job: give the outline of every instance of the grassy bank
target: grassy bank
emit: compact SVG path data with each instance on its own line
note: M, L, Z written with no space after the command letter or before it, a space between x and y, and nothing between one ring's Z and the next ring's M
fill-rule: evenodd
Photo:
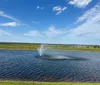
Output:
M100 83L74 83L60 82L28 82L14 81L0 81L0 85L100 85Z
M49 49L63 50L68 50L81 51L93 51L100 52L100 46L94 45L74 45L60 44L49 44L45 46L50 48ZM0 49L4 49L15 50L35 50L40 47L40 44L26 43L0 43Z

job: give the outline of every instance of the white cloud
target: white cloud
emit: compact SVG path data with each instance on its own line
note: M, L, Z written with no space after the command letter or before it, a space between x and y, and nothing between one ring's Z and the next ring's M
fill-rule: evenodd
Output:
M41 6L37 6L37 9L41 8L39 7Z
M4 23L0 24L0 26L6 26L13 27L20 26L22 25L15 22L7 22L9 23Z
M11 33L9 33L1 29L0 30L0 36L5 36L3 35L11 36Z
M0 11L0 16L5 17L3 18L7 18L16 22L21 22L19 20L7 14L3 11Z
M55 8L54 6L52 11L56 12L56 15L58 15L65 11L67 8L67 7L56 6Z
M10 20L14 21L13 24L16 24L17 21L17 25L19 22L20 26L29 26L23 23L19 20L7 14L3 11L0 11L0 16L6 18L10 19ZM11 24L10 22L9 24Z
M59 40L61 40L62 42L63 43L79 43L84 44L82 43L87 44L95 44L93 43L97 44L100 43L100 5L97 5L87 11L81 16L78 18L77 23L80 22L84 22L80 24L78 24L80 25L75 28L67 30L68 29L64 30L55 28L57 27L51 26L47 29L49 30L43 31L38 31L40 35L41 34L43 37L44 35L44 38L48 39L48 40L52 38L50 37L54 37L51 39L55 39L52 41L56 41L58 39L59 43L60 42ZM64 39L62 41L61 39L61 38Z
M35 30L33 30L29 31L29 32L24 34L24 36L36 36L41 37L42 35L39 31Z
M46 36L50 37L54 37L58 35L60 35L66 33L66 31L60 29L56 29L54 26L50 26L49 28L45 33Z
M32 36L45 37L58 37L56 36L61 35L67 33L67 31L59 29L57 29L53 26L51 26L47 29L49 30L43 31L32 30L27 33L23 34L26 36Z
M82 8L86 7L92 0L70 0L68 4L74 5L75 7Z
M93 17L100 12L99 10L99 6L97 4L95 7L85 13L80 17L78 18L77 23L87 20L91 19Z
M45 8L43 7L37 6L37 9L39 9L43 10Z
M38 24L40 22L32 21L33 24Z
M82 38L91 39L100 39L100 5L96 5L96 6L85 13L84 12L83 16L81 16L78 20L78 22L85 21L83 23L76 28L75 28L71 30L70 29L70 33L66 35L69 36L73 36L80 37L82 40Z

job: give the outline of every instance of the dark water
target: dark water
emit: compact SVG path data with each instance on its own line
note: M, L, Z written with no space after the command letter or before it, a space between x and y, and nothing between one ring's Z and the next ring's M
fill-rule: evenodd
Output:
M26 51L18 50L20 51L14 50L0 50L0 79L5 79L10 80L8 79L15 80L24 80L41 81L69 81L92 82L100 82L100 52L84 52L66 51L47 51L46 54L54 55L71 56L79 58L83 58L87 60L66 60L68 59L62 60L52 60L37 58L38 52L36 51Z

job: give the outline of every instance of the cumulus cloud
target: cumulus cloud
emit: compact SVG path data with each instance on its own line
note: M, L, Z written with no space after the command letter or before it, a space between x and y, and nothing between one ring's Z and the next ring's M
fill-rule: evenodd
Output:
M12 36L10 35L12 34L1 29L0 30L0 36L4 36L4 35L8 36Z
M56 12L56 15L58 15L65 11L67 8L67 7L56 6L55 8L54 6L52 11Z
M92 0L70 0L68 4L74 5L75 7L82 8L86 7Z
M7 26L12 27L21 26L21 24L19 24L16 22L7 22L9 23L4 23L0 24L0 26Z

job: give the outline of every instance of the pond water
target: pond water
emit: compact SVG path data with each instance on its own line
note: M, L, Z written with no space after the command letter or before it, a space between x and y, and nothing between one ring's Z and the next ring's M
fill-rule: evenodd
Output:
M43 81L60 81L83 82L100 82L100 52L87 52L69 51L56 51L54 50L50 51L46 51L45 54L48 55L60 56L64 56L64 58L70 56L75 58L79 58L79 60L77 59L62 59L58 58L58 60L56 59L46 59L37 57L38 53L37 51L23 50L0 50L0 79L3 80L20 80Z

